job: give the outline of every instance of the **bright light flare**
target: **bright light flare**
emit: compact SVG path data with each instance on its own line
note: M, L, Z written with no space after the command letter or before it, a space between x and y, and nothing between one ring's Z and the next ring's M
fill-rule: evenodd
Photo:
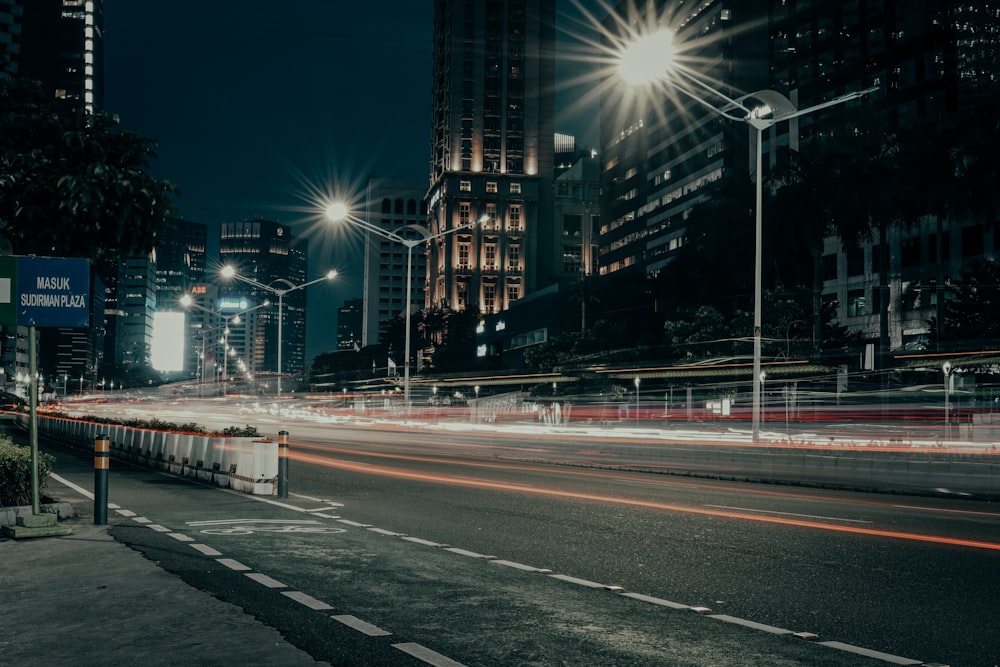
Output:
M323 211L327 219L332 222L338 222L344 220L349 214L349 210L346 204L338 201L328 204Z
M637 38L632 42L625 45L619 56L618 72L623 81L632 85L641 85L655 81L669 74L669 70L674 66L674 33L666 28Z

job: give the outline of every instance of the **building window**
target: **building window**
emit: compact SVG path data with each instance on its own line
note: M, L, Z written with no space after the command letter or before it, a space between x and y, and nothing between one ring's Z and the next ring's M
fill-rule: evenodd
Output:
M838 256L835 254L830 254L828 255L823 255L821 260L822 278L825 281L837 279L837 260Z
M512 303L518 299L520 294L520 290L518 285L507 285L507 300L508 304Z
M903 268L911 268L919 266L920 262L920 238L904 239L901 245L901 264Z
M484 312L489 313L496 312L496 286L491 284L485 284L483 287L483 306Z
M459 207L459 226L465 226L469 224L471 220L471 204L468 202L460 202Z
M486 184L486 193L498 193L498 186L497 182L488 181Z
M508 211L509 219L508 219L510 231L522 231L522 226L521 205L511 205Z
M459 184L459 188L461 192L471 192L471 181L463 180Z
M847 317L859 317L867 314L866 305L866 301L863 288L848 291L847 308Z
M486 206L486 214L488 219L485 226L489 229L498 229L497 220L497 208L496 204L488 203Z
M496 270L496 265L497 245L493 243L484 244L484 269L490 271Z
M510 271L518 271L520 268L520 249L519 245L511 245L508 249L508 266Z
M470 266L470 243L458 243L458 268L462 270L469 270Z
M984 228L980 225L973 225L962 229L962 254L963 258L975 257L983 254L985 249L984 236Z
M864 250L860 247L850 247L846 250L847 266L847 270L848 276L856 276L864 274Z
M522 190L521 189L521 184L517 182L511 182L509 188L509 192L512 194L521 194Z

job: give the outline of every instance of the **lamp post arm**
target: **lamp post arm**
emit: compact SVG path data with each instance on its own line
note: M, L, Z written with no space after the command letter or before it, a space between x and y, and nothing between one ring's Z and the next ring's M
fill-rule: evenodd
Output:
M402 243L407 242L404 238L394 232L382 228L374 224L353 215L347 215L346 219L350 222L372 233L387 239Z
M818 104L802 109L790 114L785 114L772 120L778 122L806 115L822 109L837 105L863 97L878 90L878 86L873 86L866 89L842 95L822 103Z
M720 108L714 105L690 91L685 87L667 79L668 85L717 114L727 119L741 122L746 120L746 117L752 115L752 110L747 107L739 100L730 97L680 68L676 68L675 73L719 99L728 103L728 107L737 108L744 112L747 116L738 116L728 113L724 108Z

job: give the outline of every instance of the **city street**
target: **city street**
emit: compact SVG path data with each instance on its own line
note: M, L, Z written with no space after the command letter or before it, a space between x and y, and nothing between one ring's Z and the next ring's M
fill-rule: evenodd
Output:
M169 503L148 495L149 481L116 482L111 500L207 544L269 576L377 626L389 628L464 664L593 664L588 655L606 655L608 664L765 664L769 659L672 658L663 642L678 631L659 622L696 623L685 633L734 629L701 616L721 616L807 634L817 642L837 642L919 662L959 665L993 665L1000 648L991 627L999 585L986 573L995 571L1000 550L1000 517L991 504L945 498L913 497L739 483L484 456L469 434L435 433L432 439L385 427L310 426L295 424L288 505L301 510L289 520L289 509L182 482L157 482L156 489L171 493ZM204 569L172 561L177 542L125 522L111 531L196 585L211 590L214 579L190 573ZM803 642L794 649L814 651L790 664L856 664L859 655ZM788 638L756 630L753 641L788 649ZM703 615L683 614L645 599L702 609ZM258 602L234 593L233 601L251 611ZM79 471L78 484L88 485L86 471ZM288 618L266 620L280 628Z

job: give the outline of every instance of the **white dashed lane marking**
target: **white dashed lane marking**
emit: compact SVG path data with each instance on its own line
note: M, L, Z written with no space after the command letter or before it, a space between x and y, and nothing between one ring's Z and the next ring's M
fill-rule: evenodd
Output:
M227 558L217 558L217 562L230 569L236 571L249 571L253 569L233 559Z
M246 572L245 576L269 588L287 588L286 585L264 574L253 572Z
M215 549L207 545L202 544L198 543L194 543L189 545L189 546L207 556L220 556L223 554Z
M332 606L324 602L299 591L283 591L282 594L297 602L315 610L326 610L333 609Z
M379 636L389 636L393 634L372 624L366 622L351 615L333 615L331 618L366 635L374 637Z

